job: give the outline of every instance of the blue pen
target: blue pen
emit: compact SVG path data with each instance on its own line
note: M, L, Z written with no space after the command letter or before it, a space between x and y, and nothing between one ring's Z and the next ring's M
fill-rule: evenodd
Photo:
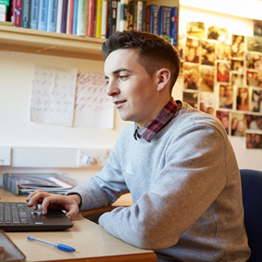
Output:
M27 239L29 240L33 240L48 244L52 245L63 251L70 252L76 251L75 250L75 249L69 246L61 244L54 243L47 241L32 237L28 236Z

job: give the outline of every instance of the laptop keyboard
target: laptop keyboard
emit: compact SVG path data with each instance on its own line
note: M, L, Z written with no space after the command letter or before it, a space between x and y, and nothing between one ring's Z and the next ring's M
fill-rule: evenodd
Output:
M27 209L26 203L0 203L0 225L7 224L12 224L16 225L23 224L28 224L29 222L27 216L26 207Z

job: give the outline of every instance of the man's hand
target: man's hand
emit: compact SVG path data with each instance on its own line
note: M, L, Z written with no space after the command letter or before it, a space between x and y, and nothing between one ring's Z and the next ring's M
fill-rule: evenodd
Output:
M43 215L47 215L47 209L50 208L55 208L62 209L67 211L67 217L70 219L74 218L78 213L79 211L79 205L81 202L81 197L77 194L67 195L67 196L59 194L52 194L44 192L40 190L37 190L29 195L26 200L28 202L28 206L30 207L34 206L33 207L36 211L38 207L38 204L41 204L42 211Z

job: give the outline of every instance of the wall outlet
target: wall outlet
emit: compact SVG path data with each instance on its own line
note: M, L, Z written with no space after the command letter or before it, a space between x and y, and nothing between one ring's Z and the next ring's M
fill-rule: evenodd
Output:
M79 166L104 166L109 155L109 150L107 149L80 149L79 156Z
M0 147L0 166L10 166L11 164L11 148L7 147Z

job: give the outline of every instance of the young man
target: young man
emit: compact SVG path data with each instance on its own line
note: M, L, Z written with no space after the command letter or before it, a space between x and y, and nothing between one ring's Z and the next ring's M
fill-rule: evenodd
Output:
M99 222L109 233L132 245L142 248L155 250L159 261L246 261L250 253L244 226L240 175L235 156L225 130L220 121L209 115L194 109L186 103L172 100L171 91L179 73L180 63L177 52L172 45L159 36L133 31L115 33L103 45L102 53L106 59L104 69L107 82L107 94L111 97L122 119L135 122L127 125L121 133L103 170L81 186L75 188L66 196L48 194L40 191L33 192L27 199L29 207L41 203L45 214L48 206L59 205L66 210L69 218L73 218L79 211L108 205L114 202L122 193L131 192L134 203L131 207L119 207L101 216Z

